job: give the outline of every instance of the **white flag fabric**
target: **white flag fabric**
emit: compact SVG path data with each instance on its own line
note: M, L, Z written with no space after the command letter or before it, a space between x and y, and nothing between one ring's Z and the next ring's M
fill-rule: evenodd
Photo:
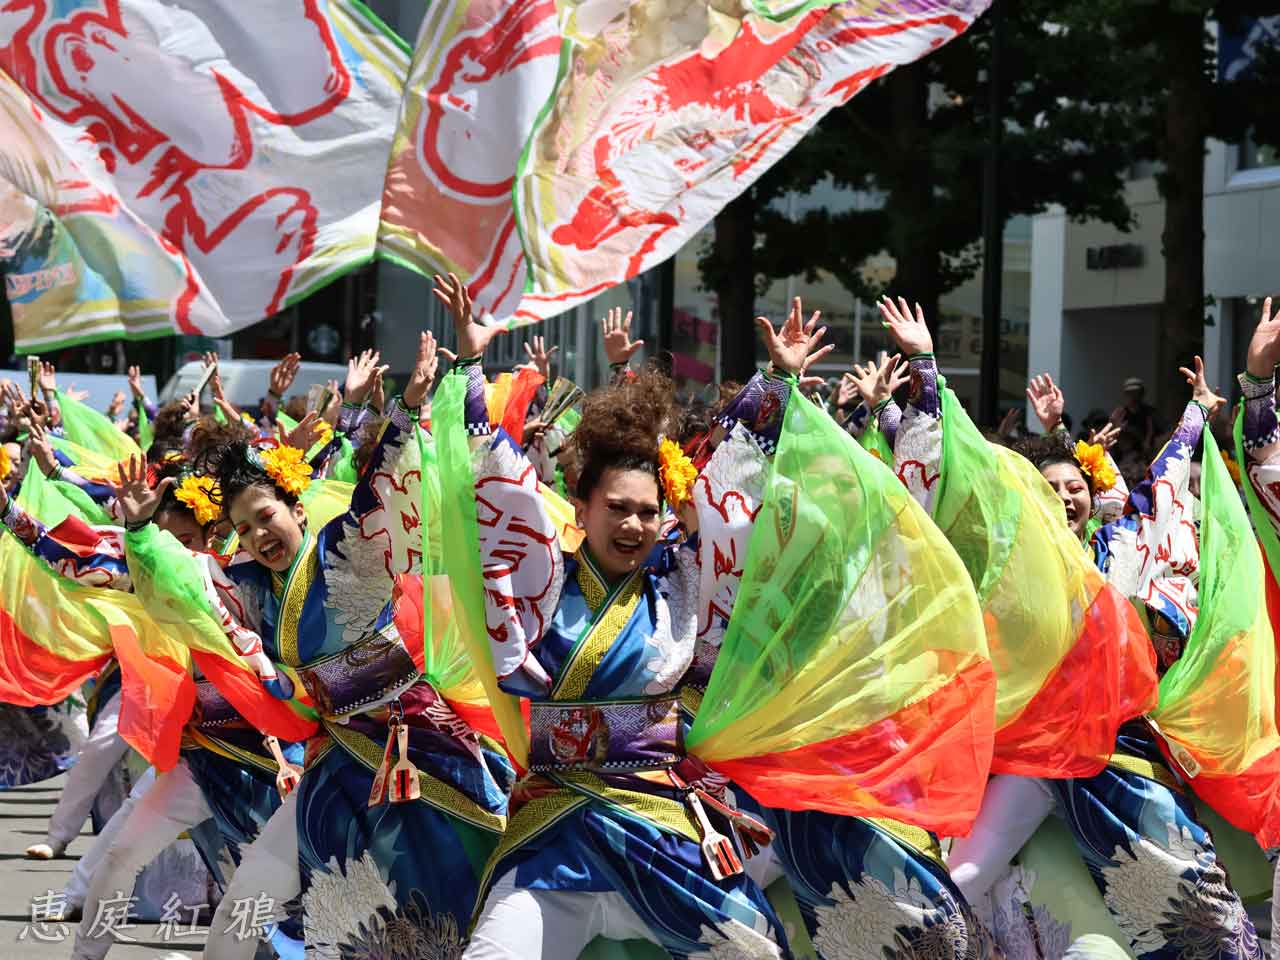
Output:
M357 1L333 0L62 0L55 3L0 3L0 272L4 272L20 350L114 337L185 333L219 337L268 316L374 256L382 184L410 57L405 46Z
M825 114L901 64L913 61L964 32L991 0L854 0L844 3L737 0L714 4L644 0L438 0L430 5L418 39L387 178L380 239L383 254L423 273L450 270L464 278L479 309L495 321L516 327L554 315L666 259L786 152Z

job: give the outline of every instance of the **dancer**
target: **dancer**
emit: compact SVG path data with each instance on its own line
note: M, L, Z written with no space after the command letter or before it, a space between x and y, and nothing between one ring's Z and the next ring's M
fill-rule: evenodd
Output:
M417 956L459 956L478 885L478 870L502 835L512 771L499 745L462 722L428 679L401 637L392 596L395 574L411 572L421 547L404 546L404 522L384 500L376 478L395 467L413 434L436 367L434 337L425 334L404 395L395 400L345 512L316 530L308 523L298 498L311 477L297 450L230 445L205 456L218 478L222 510L235 526L244 555L228 566L229 600L239 619L276 638L283 661L298 671L321 715L321 732L307 743L307 772L247 851L215 916L205 954L212 960L253 957L255 942L233 936L235 902L265 897L279 906L302 893L308 946L330 954L365 949L376 952L383 938L413 935Z
M594 937L648 939L677 957L722 952L763 957L791 956L783 932L759 885L741 871L739 850L755 851L771 833L726 802L725 781L682 744L697 742L697 719L689 737L680 737L680 685L696 653L701 603L696 539L662 538L664 502L681 509L686 533L695 526L685 495L696 469L659 435L677 433L669 381L650 371L616 377L614 384L588 396L572 441L578 463L575 494L586 543L572 556L561 555L551 520L537 507L533 467L505 433L490 433L479 358L494 332L473 322L468 292L453 276L437 280L438 294L452 309L462 359L435 402L442 470L463 526L468 496L478 517L486 619L474 633L488 665L491 701L517 711L510 694L528 700L530 713L529 775L515 787L511 826L487 870L486 892L466 954L467 958L574 958ZM765 394L759 420L781 423L791 380L817 348L822 333L791 321L767 342L780 377L750 387ZM816 544L810 536L833 526L806 519L796 537L813 551L809 561L820 569L838 538ZM973 596L965 584L957 606L946 588L937 601L974 635ZM799 601L794 615L814 625L804 642L843 635ZM837 917L862 909L847 892L822 890ZM808 593L828 617L846 607L834 582L829 595ZM878 602L873 590L847 599L853 621ZM461 585L476 574L464 552L452 574ZM731 477L753 468L721 446ZM903 775L901 803L909 807L917 785ZM849 748L843 786L862 762ZM465 434L476 448L450 463ZM828 498L831 477L815 468L814 476ZM928 559L914 553L927 580ZM770 703L770 691L758 687L758 700ZM897 624L880 623L894 641ZM826 876L848 875L842 862ZM868 731L862 746L876 744L877 734ZM799 641L794 656L806 663ZM850 648L865 641L850 634Z
M956 883L971 901L982 898L1043 819L1055 808L1063 815L1108 910L1140 958L1174 960L1192 949L1205 958L1259 958L1257 934L1217 860L1211 837L1198 820L1186 788L1169 767L1149 722L1140 718L1122 726L1106 769L1092 777L1057 779L999 776L992 779L973 833L954 842L949 861ZM1194 393L1172 438L1157 458L1143 483L1132 489L1124 517L1100 528L1090 542L1099 566L1122 594L1140 600L1149 618L1161 674L1179 657L1196 615L1194 577L1199 552L1194 531L1167 490L1185 489L1190 453L1198 444L1208 415L1224 402L1206 384L1199 357L1194 371L1183 370ZM1083 545L1094 497L1110 486L1111 475L1100 447L1078 460L1058 436L1022 442L1019 447L1060 495L1070 529ZM919 464L919 489L928 497L941 451L916 437L907 437L907 458ZM931 430L938 413L913 402L896 438L900 447L913 418ZM1139 544L1165 544L1140 577L1134 552ZM1148 886L1135 897L1122 885L1141 875ZM926 384L936 374L930 357L919 374ZM893 322L905 321L906 310L889 309ZM1159 902L1150 902L1150 890L1160 890Z

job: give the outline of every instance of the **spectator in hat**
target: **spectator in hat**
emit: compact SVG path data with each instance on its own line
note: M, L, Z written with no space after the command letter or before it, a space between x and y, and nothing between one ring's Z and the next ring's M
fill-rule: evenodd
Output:
M1111 423L1141 438L1142 455L1145 460L1153 451L1154 439L1159 430L1155 409L1144 401L1145 387L1144 381L1137 377L1130 377L1123 382L1123 402L1111 414Z

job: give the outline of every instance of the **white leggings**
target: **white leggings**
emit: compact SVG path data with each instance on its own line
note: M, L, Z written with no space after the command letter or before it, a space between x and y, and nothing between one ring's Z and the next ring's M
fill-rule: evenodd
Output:
M619 893L516 889L513 870L495 883L488 896L469 945L464 954L464 960L576 960L584 948L599 935L612 940L642 939L656 942L648 927Z
M129 747L118 734L120 698L118 692L101 705L92 728L80 752L76 763L70 770L58 803L49 821L47 839L51 845L65 846L78 836L88 816L97 793L113 769L127 753Z
M988 783L975 824L969 836L954 840L946 863L953 880L970 903L980 900L1007 869L1012 860L1051 812L1056 801L1047 781L1012 775L995 775Z
M114 940L107 926L98 919L100 901L131 896L139 873L183 832L202 823L213 815L201 788L195 781L185 760L181 758L173 769L155 778L154 785L140 795L135 791L119 812L124 818L113 817L114 835L108 839L99 864L94 868L73 953L73 960L99 960L107 954Z
M513 870L495 883L486 900L463 960L575 960L597 936L614 941L635 940L658 942L648 926L618 892L583 892L516 888ZM780 949L762 935L746 933L753 941L750 955L754 957L781 957Z
M212 920L204 955L205 960L252 960L257 949L258 938L245 935L244 923L237 918L237 903L250 904L264 897L272 903L276 916L280 916L284 904L298 896L301 890L298 862L298 845L296 820L297 790L294 790L283 802L263 827L255 841L244 849L241 862L230 882Z
M114 839L124 825L140 797L152 787L157 779L155 769L151 766L137 782L126 799L110 818L89 848L77 861L70 880L66 884L63 891L68 907L83 907L88 893L90 882Z
M1273 869L1273 891L1271 916L1272 922L1272 932L1271 936L1273 960L1280 960L1280 859L1277 859Z

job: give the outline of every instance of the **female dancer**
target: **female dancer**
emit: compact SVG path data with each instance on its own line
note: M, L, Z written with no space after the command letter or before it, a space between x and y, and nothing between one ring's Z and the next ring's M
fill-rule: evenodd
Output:
M435 402L439 443L448 451L456 434L471 436L474 491L465 485L451 494L473 498L479 521L488 637L480 637L500 689L530 702L530 773L514 790L512 824L487 870L488 886L466 954L467 958L575 958L593 938L650 940L677 957L709 955L767 957L790 956L779 922L757 884L740 872L732 834L749 850L770 832L725 803L724 781L682 748L682 681L696 656L704 561L700 570L693 540L661 539L663 503L679 504L668 470L681 468L660 435L677 433L668 380L650 372L625 377L588 397L573 440L580 469L576 480L577 510L587 541L572 557L560 554L552 523L537 508L533 468L508 436L490 434L479 360L492 331L472 322L467 291L452 277L437 281L455 316L462 367ZM854 894L830 888L830 877L847 877L844 850L813 872L834 918L829 937L865 915L862 892L879 905L877 880ZM794 377L822 336L794 321L767 341L775 367ZM764 393L755 423L781 418L791 383L782 377L752 383L752 393ZM725 442L722 461L735 484L753 471ZM886 943L893 944L898 918L869 905ZM956 913L940 918L935 945L958 931L949 923ZM912 858L886 845L895 858L883 865L887 876ZM926 926L935 918L925 910L913 919Z
M402 398L397 398L345 512L319 529L310 528L298 498L310 475L297 452L233 445L207 457L218 478L223 511L233 522L244 554L227 568L228 604L240 620L275 638L283 662L297 669L321 714L321 732L307 743L305 775L247 852L214 918L206 953L207 958L252 958L256 943L233 935L235 902L285 903L303 892L307 943L326 955L399 950L409 956L458 957L476 895L479 870L502 833L512 772L501 748L463 723L427 680L399 635L392 596L394 575L412 572L420 548L403 542L407 525L374 480L394 468L413 432L436 366L436 341L426 333Z
M1215 960L1259 957L1258 939L1216 856L1210 835L1198 821L1189 795L1163 759L1148 721L1139 718L1122 725L1108 768L1092 778L1048 779L1003 775L992 778L972 834L955 842L948 861L957 884L972 902L984 895L1054 806L1061 811L1112 916L1141 960L1173 960L1189 955ZM1208 415L1225 402L1208 388L1199 357L1194 372L1183 370L1194 393L1171 440L1155 460L1146 479L1131 491L1124 517L1099 529L1091 543L1099 566L1122 595L1139 599L1146 606L1161 672L1180 654L1195 615L1194 567L1199 553L1194 532L1176 501L1154 491L1184 488L1191 452L1198 444ZM894 458L915 468L901 474L909 486L928 502L936 488L941 452L941 408L937 401L937 370L931 354L908 344L903 351L912 354L912 395L898 432ZM1083 541L1102 467L1101 450L1083 468L1058 437L1050 437L1048 450L1039 439L1022 447L1062 499L1072 532ZM1167 547L1139 579L1135 554L1138 543L1164 543ZM892 328L913 323L908 311L888 305L885 311ZM1151 888L1176 893L1171 903L1146 904ZM924 337L923 319L912 327Z

